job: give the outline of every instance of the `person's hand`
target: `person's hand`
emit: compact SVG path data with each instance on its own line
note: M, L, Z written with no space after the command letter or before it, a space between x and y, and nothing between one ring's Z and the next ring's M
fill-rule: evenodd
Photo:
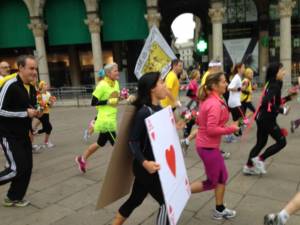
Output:
M118 98L112 98L108 99L108 102L106 102L110 105L115 106L118 104Z
M179 130L183 129L186 125L185 121L181 119L180 120L176 122L176 129Z
M153 161L149 161L145 160L142 164L145 169L151 174L153 174L157 172L159 169L160 171L160 165Z
M37 116L38 112L37 110L32 108L29 108L28 107L27 112L29 118L33 118L33 117Z
M239 131L240 130L239 123L240 122L237 121L233 122L228 126L235 129L235 131Z
M43 115L44 114L43 111L37 111L37 115L36 116L37 118L41 118Z
M182 105L180 101L178 101L180 100L176 101L176 107L180 107L178 108L182 107Z

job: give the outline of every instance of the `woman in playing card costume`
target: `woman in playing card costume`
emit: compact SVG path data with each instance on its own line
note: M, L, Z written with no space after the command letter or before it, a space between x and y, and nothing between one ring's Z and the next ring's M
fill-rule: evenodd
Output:
M288 106L284 105L287 101L291 100L291 97L296 93L291 93L287 97L281 98L282 81L285 75L285 71L281 63L273 63L268 66L266 74L266 84L260 106L258 108L255 118L257 126L257 141L255 145L250 152L247 163L243 169L243 173L247 175L266 174L266 171L264 161L271 156L277 153L286 146L286 142L286 138L285 138L287 131L279 127L276 120L279 113L286 115L289 110ZM269 135L276 141L276 143L267 148L263 154L259 155L261 151L267 143Z
M118 225L123 224L133 211L137 207L141 204L148 194L149 194L159 203L160 207L156 225L164 225L169 224L161 185L157 171L160 169L160 165L155 162L152 149L144 120L152 114L162 109L158 102L166 97L167 92L159 72L151 72L142 76L138 83L138 91L137 98L133 105L136 106L137 111L132 124L132 129L129 136L129 145L134 158L133 167L133 171L135 178L131 194L129 198L120 208L113 222L113 225Z
M98 111L97 118L94 124L94 132L99 133L98 140L87 148L82 155L76 157L75 160L78 165L79 170L84 173L86 172L86 166L87 160L99 147L103 147L109 141L112 146L115 141L116 136L117 122L117 107L119 99L119 95L120 91L118 82L119 76L118 66L115 62L111 64L107 64L104 68L105 72L105 77L99 82L94 91L93 94L91 105L96 107Z
M231 134L241 129L237 125L238 121L228 126L226 124L229 119L229 113L228 108L222 96L226 91L227 85L226 79L223 72L217 72L208 76L201 92L200 99L199 115L197 119L197 122L199 126L197 135L196 144L197 152L203 162L207 178L205 181L196 181L191 184L191 193L197 193L210 190L215 190L216 207L213 213L213 218L219 220L232 218L236 216L236 212L225 207L224 204L224 197L225 187L228 176L227 170L220 149L220 144L222 135Z

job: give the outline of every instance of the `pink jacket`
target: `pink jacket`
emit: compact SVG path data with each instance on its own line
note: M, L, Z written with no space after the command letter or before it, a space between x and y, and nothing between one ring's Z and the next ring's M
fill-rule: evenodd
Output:
M235 127L229 127L225 125L229 119L229 113L228 108L224 100L220 98L217 94L211 93L208 98L201 103L199 107L199 114L197 118L197 122L199 126L196 141L196 148L202 147L207 148L219 148L221 140L221 136L226 134L230 134L236 132Z
M191 80L188 86L188 90L192 90L192 91L195 96L190 99L197 100L197 96L198 84L196 80Z

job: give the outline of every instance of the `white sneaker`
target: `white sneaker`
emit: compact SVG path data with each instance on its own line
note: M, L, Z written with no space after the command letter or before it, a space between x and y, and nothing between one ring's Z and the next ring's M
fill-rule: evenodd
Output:
M185 156L186 154L187 156L187 151L189 147L189 143L187 139L181 139L180 142Z
M242 170L243 174L246 175L259 175L261 174L260 171L258 171L256 167L250 167L246 165L245 165Z
M46 143L45 142L45 147L49 148L53 148L55 145L49 141Z
M41 153L42 149L42 146L40 145L35 144L33 145L32 146L32 153L36 154Z
M226 208L221 212L220 212L215 209L213 213L213 219L219 220L226 219L234 218L236 216L236 212L235 210L231 210L231 209Z
M267 214L269 215L265 215L264 220L264 225L283 225L286 223L283 223L283 222L279 216L278 214Z
M258 158L260 157L254 157L256 158L252 158L252 161L257 170L258 170L262 173L260 174L266 174L267 172L265 168L265 163Z
M88 130L86 128L83 133L83 138L85 142L87 142L89 137L91 136L88 134Z

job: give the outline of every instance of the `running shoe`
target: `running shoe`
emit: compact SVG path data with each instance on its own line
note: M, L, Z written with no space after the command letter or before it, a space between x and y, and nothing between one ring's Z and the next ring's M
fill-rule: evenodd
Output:
M222 150L221 149L221 153L224 159L229 159L231 154L230 152L226 152Z
M185 139L181 139L180 142L185 155L187 154L187 151L189 147L189 144L187 140Z
M49 148L53 148L55 146L52 142L48 141L49 142L45 143L45 147Z
M267 214L266 216L265 214L264 221L264 225L284 225L283 221L281 219L278 214Z
M213 219L219 220L226 219L234 218L236 216L236 212L235 210L231 210L231 209L226 208L221 212L217 211L219 210L214 209L213 215Z
M257 170L256 167L252 166L254 167L250 167L246 165L245 165L242 170L243 174L246 175L259 175L261 174L260 171Z
M260 161L259 157L254 157L256 158L252 158L252 161L257 170L261 172L261 174L266 174L267 172L265 168L265 164L261 159Z
M289 122L291 123L291 128L290 129L291 133L294 133L296 128L296 125L294 121Z
M83 173L87 172L86 171L86 163L82 156L76 156L75 161L77 163L79 171Z
M89 137L91 136L88 134L88 129L85 129L83 133L83 138L85 142L87 142Z
M8 207L25 207L29 205L30 203L29 201L22 199L24 200L10 200L9 198L5 198L3 202L3 206Z

